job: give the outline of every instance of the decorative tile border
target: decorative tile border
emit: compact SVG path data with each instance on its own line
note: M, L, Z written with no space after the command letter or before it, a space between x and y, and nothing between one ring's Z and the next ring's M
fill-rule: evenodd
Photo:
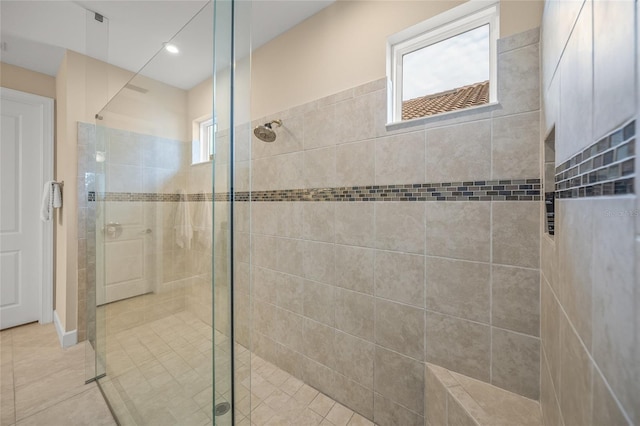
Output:
M415 184L393 185L382 185L347 187L303 189L274 191L257 191L251 193L251 201L340 201L350 202L357 201L508 201L527 201L540 200L541 183L539 179L518 179L516 180L501 180Z
M558 199L614 195L634 194L635 156L635 121L631 121L600 140L556 168L555 184Z
M243 192L235 192L235 200L240 202L253 201L277 202L282 201L327 201L344 202L372 201L541 201L541 179L516 179L481 181L386 185L302 189ZM97 194L97 199L101 201L138 202L178 202L182 197L178 194L106 192ZM230 201L230 193L201 193L186 195L186 201ZM89 192L89 201L96 201L96 193Z

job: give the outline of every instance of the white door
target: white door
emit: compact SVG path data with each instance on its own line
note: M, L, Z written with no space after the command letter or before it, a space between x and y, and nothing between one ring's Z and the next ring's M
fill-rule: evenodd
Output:
M146 273L145 262L149 256L147 247L153 239L152 230L145 225L144 202L106 202L105 206L107 222L104 233L105 283L104 302L100 298L100 292L98 292L98 305L112 302L144 294L150 291L150 284Z
M0 266L0 329L35 321L50 322L52 307L52 277L50 256L52 252L51 223L44 224L40 219L40 204L44 182L52 177L53 121L53 100L3 88L0 91L1 104L0 109Z

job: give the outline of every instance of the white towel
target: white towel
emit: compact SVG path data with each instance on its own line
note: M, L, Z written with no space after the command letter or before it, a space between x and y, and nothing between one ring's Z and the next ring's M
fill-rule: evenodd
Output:
M211 248L212 244L212 224L213 218L211 206L213 202L206 200L203 193L204 200L197 203L197 207L194 219L194 229L198 234L199 236L198 241L206 248Z
M180 189L180 201L178 202L177 209L175 216L174 226L175 232L176 244L180 247L190 249L191 247L191 241L193 237L193 229L191 221L191 216L189 210L189 204L186 199L186 195L184 191Z
M53 181L49 181L44 184L42 197L41 210L40 214L41 220L46 222L51 220L53 216L53 209L62 207L62 199L60 189L60 185Z

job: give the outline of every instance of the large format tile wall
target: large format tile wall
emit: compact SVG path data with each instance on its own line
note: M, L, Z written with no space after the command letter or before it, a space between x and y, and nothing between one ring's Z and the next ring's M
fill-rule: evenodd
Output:
M97 130L94 124L79 123L78 149L79 221L78 225L79 329L79 340L84 340L87 330L93 330L91 311L87 311L86 301L95 299L94 295L87 299L86 291L96 291L96 283L105 280L118 281L118 277L141 276L145 283L145 292L152 293L143 300L118 305L117 309L107 310L106 324L110 332L115 332L166 316L186 308L186 296L192 276L189 249L179 247L175 240L175 215L178 204L175 194L187 188L186 166L189 160L190 147L185 142L121 130L102 127ZM123 231L119 237L111 237L102 230L104 224L116 222L122 225ZM144 239L142 252L133 249L126 241L134 241ZM96 154L103 156L104 161L96 164ZM105 243L103 254L96 243ZM193 215L197 203L189 203ZM91 327L85 327L88 321Z
M574 192L570 198L556 200L555 236L543 234L541 244L541 332L542 344L541 367L541 402L545 425L623 425L640 423L640 291L639 203L636 195L638 162L636 158L623 168L632 181L619 191L594 186L592 190ZM555 128L555 167L581 154L592 145L622 144L619 134L606 138L635 118L637 135L638 115L638 50L637 31L638 3L633 1L552 1L546 3L542 31L542 45L544 118L541 132L547 134ZM633 149L624 154L631 159L638 150L637 138L626 128ZM563 190L563 173L555 177ZM544 186L549 190L553 181Z
M258 354L380 425L424 425L425 363L427 361L537 400L539 388L539 252L540 248L539 189L539 58L538 29L500 40L498 60L498 105L388 131L386 127L386 86L382 79L255 121L255 125L278 117L283 120L276 142L269 144L253 139L251 162L252 204L239 202L236 226L236 288L247 289L252 276L252 349ZM414 191L419 195L389 202L372 195L369 201L333 201L348 187L380 186L389 192ZM384 185L447 184L465 188L443 201L431 196L421 201L419 190ZM293 199L315 198L319 201L258 201L260 197L276 199L292 192L266 193L262 191L303 189ZM239 190L248 189L243 157L238 159ZM483 198L469 198L468 191L493 190L486 185L505 185ZM320 196L330 188L342 188L329 197ZM236 310L249 310L239 302Z

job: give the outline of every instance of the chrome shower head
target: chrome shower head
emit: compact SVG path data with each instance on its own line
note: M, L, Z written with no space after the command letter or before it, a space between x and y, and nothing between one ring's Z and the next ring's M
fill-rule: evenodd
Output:
M282 120L278 119L258 126L254 129L254 135L259 139L265 142L271 142L275 141L276 137L276 133L273 129L273 125L276 125L276 127L280 127L282 124Z

